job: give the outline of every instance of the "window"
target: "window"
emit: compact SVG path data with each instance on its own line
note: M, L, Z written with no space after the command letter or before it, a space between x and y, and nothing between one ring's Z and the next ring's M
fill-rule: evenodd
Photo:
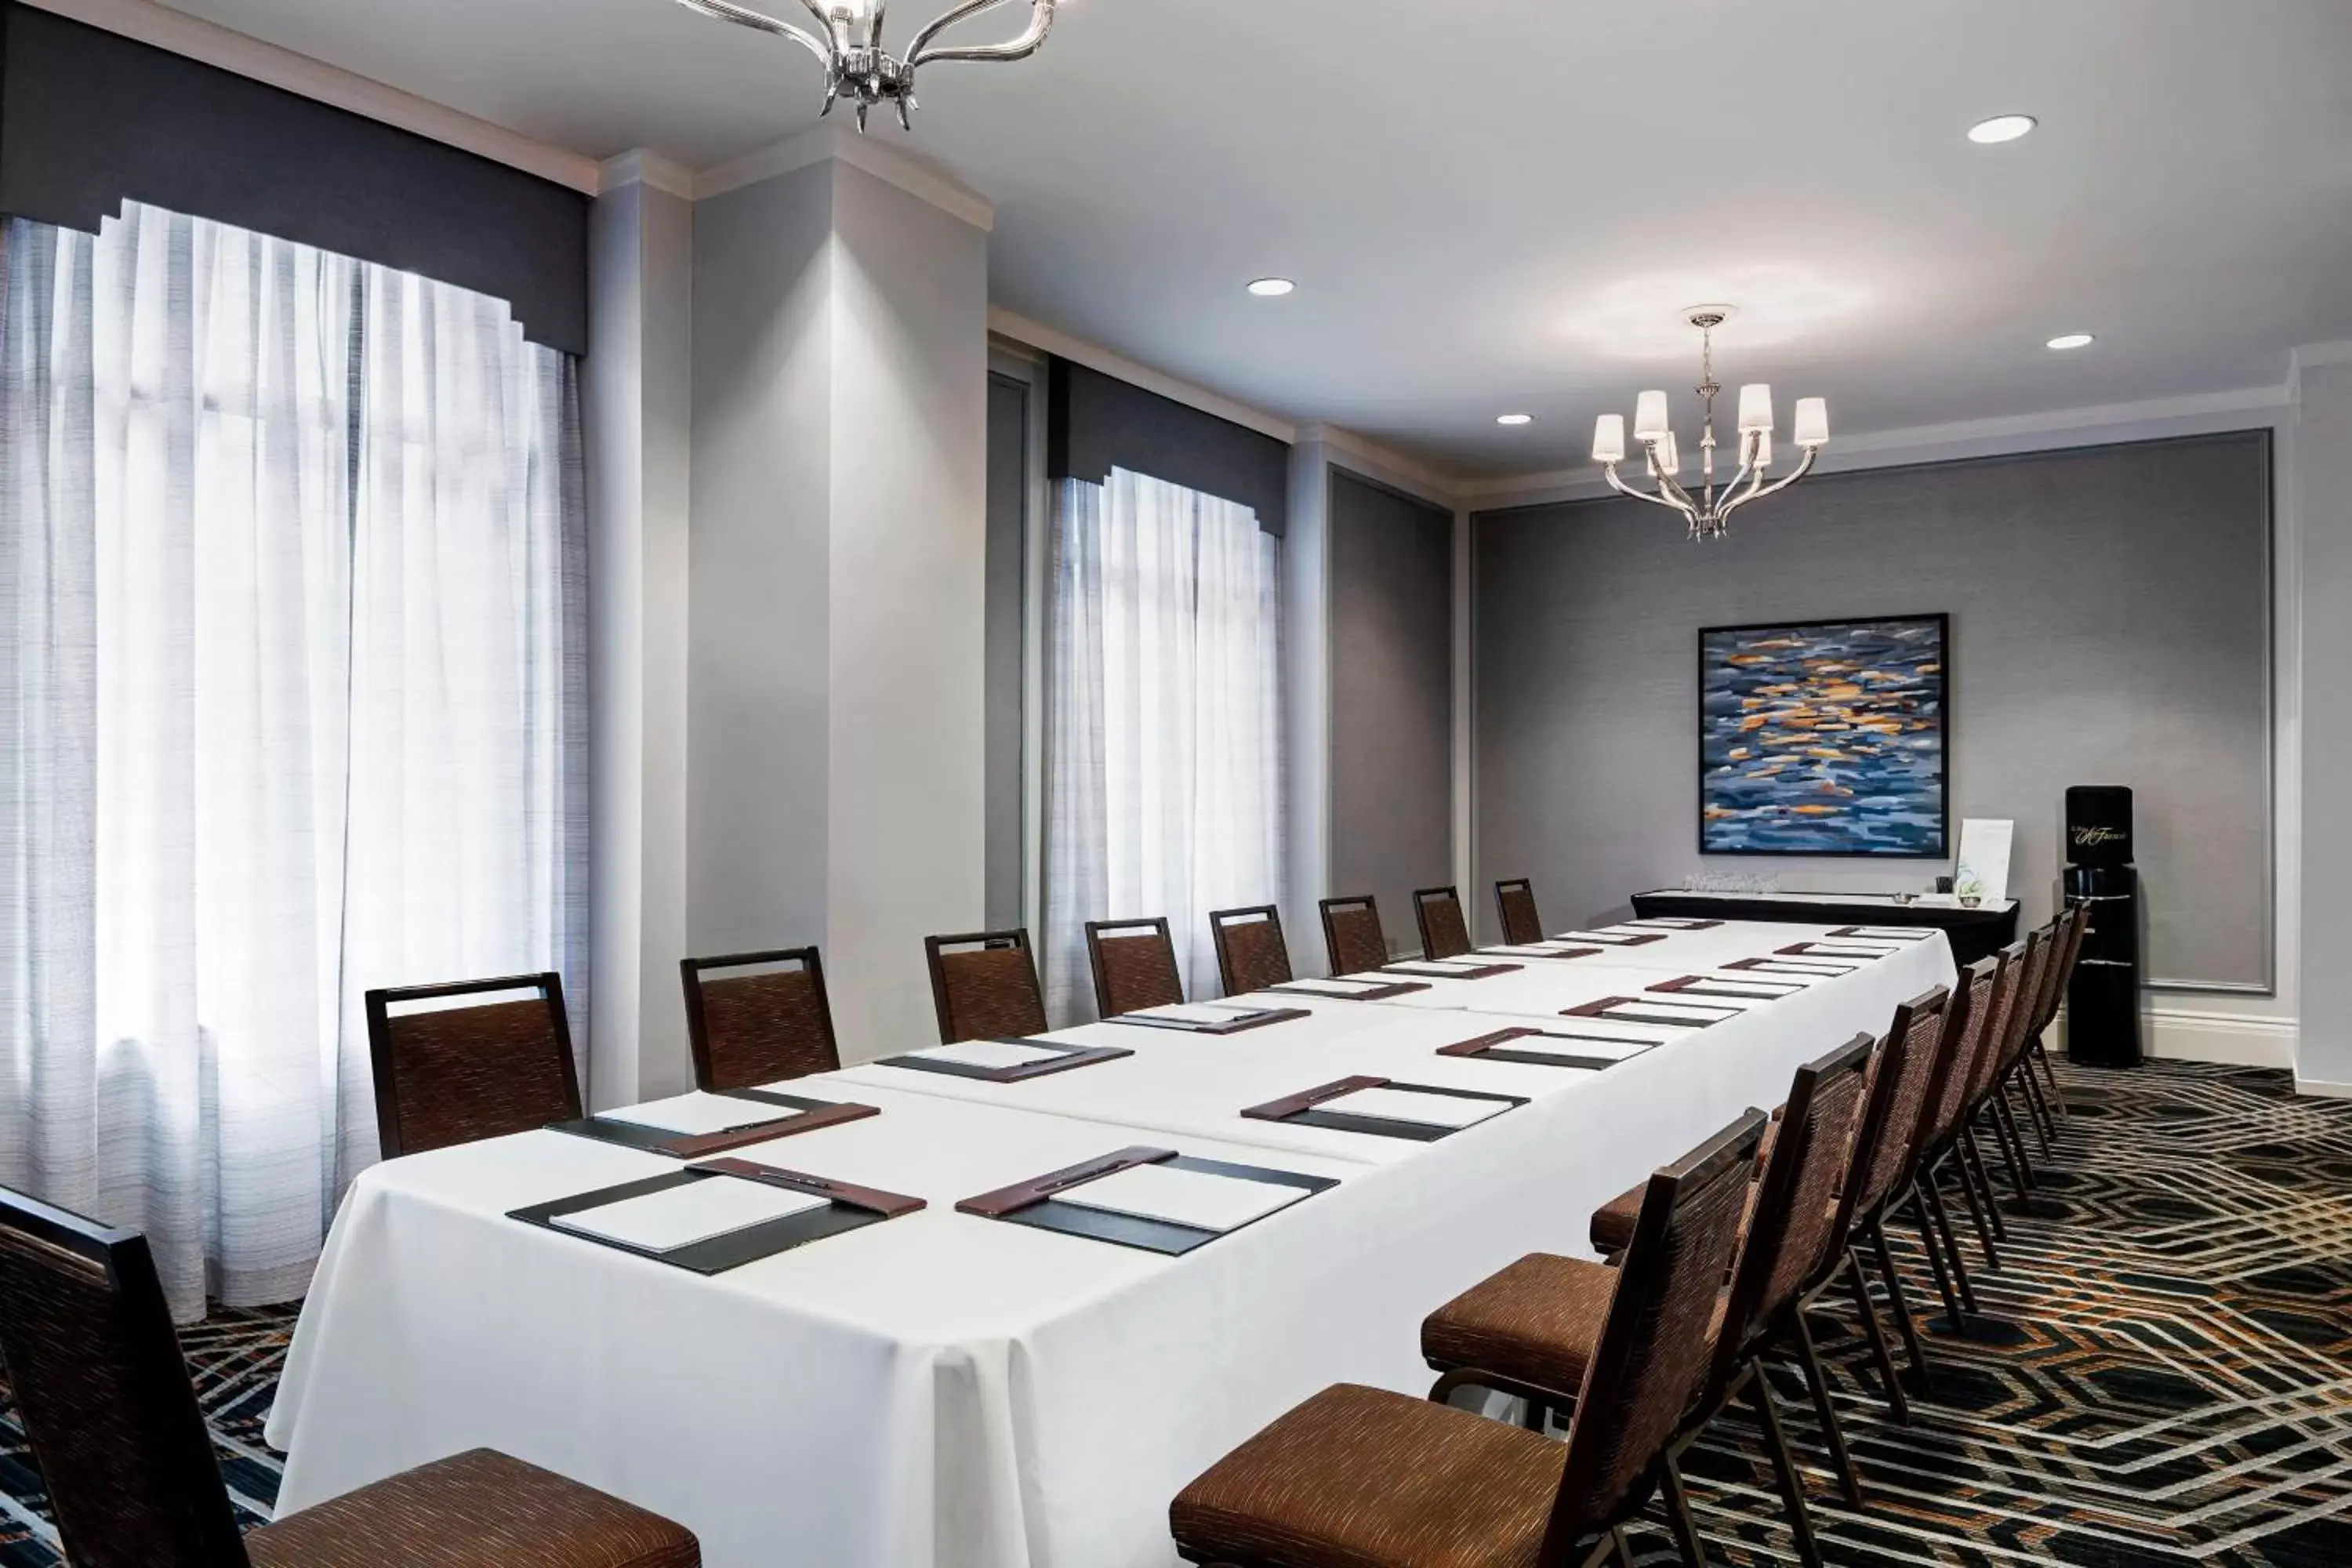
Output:
M1067 479L1056 489L1052 584L1045 961L1049 1010L1056 1022L1092 1016L1093 1003L1082 928L1088 920L1167 915L1190 995L1213 994L1217 978L1205 921L1211 909L1274 901L1280 894L1284 859L1280 679L1280 541L1263 532L1249 508L1116 468L1102 485Z
M95 236L12 221L0 258L0 1181L149 1233L176 1310L284 1300L301 1290L341 1191L375 1152L362 993L375 986L559 969L576 1007L585 999L584 532L573 362L529 342L500 301L314 249L133 203Z

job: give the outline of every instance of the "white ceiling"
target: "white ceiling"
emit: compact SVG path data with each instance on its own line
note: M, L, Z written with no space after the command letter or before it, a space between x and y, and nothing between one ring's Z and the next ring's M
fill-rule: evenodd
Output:
M1521 473L1580 464L1595 413L1629 407L1638 386L1670 385L1687 427L1696 347L1676 308L1722 299L1744 308L1718 342L1722 379L1773 381L1784 420L1795 395L1827 395L1836 431L1850 434L2278 384L2294 345L2352 336L2352 11L2347 0L1068 0L1045 50L1024 65L929 67L912 143L996 202L992 295L1001 305L1290 419L1333 422L1463 474ZM814 63L799 49L646 0L177 0L176 7L593 157L646 146L699 168L795 132L818 107ZM2040 115L2041 131L2009 146L1971 146L1966 126L2011 110ZM1289 300L1252 300L1242 285L1269 272L1299 279ZM899 38L947 0L898 0ZM2073 329L2100 335L2090 350L2053 354L2042 341ZM1493 424L1505 410L1538 416L1517 431ZM1017 26L1018 3L982 33Z

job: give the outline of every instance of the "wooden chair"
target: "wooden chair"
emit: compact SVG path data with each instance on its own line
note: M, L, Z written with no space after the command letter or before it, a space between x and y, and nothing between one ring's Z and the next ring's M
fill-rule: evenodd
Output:
M1391 960L1373 897L1369 896L1324 899L1319 905L1331 974L1339 975L1360 973L1382 968Z
M1446 1405L1356 1385L1337 1385L1296 1406L1185 1488L1170 1510L1179 1554L1191 1563L1238 1568L1580 1568L1614 1552L1632 1561L1623 1528L1664 1477L1666 1446L1708 1369L1718 1289L1734 1253L1750 1165L1767 1120L1753 1110L1676 1164L1653 1174L1633 1243L1600 1312L1585 1377L1567 1399L1576 1410L1565 1444Z
M1160 917L1145 920L1087 921L1085 932L1100 1017L1108 1018L1147 1008L1181 1004L1185 999L1167 919Z
M1900 1194L1887 1205L1890 1215L1907 1203L1951 1325L1963 1331L1977 1303L1938 1179L1966 1115L1968 1089L1978 1056L1994 1036L2011 978L2012 953L2006 950L1970 966L1950 1008L1952 1016L1930 1084Z
M925 948L942 1043L994 1038L1023 1038L1048 1030L1038 974L1025 929L925 938Z
M368 991L365 999L381 1154L387 1159L535 1129L582 1116L582 1104L560 974L549 973ZM523 990L538 993L530 998L394 1012L414 1004Z
M1413 900L1424 958L1453 958L1475 951L1457 889L1452 887L1415 890Z
M1860 1264L1860 1245L1870 1242L1920 1388L1928 1387L1929 1367L1884 1233L1884 1217L1907 1195L1913 1152L1937 1068L1956 1045L1965 1014L1954 1008L1950 991L1939 986L1898 1006L1892 1026L1872 1062L1869 1100L1859 1125L1832 1238L1845 1256L1830 1258L1832 1265L1850 1260L1854 1267L1843 1277L1858 1291L1874 1356L1898 1418L1908 1420L1907 1401L1891 1365ZM1627 1246L1643 1193L1638 1187L1592 1212L1589 1236L1595 1251L1608 1257ZM1836 1277L1827 1276L1807 1287L1808 1304L1823 1295Z
M818 949L806 948L680 960L680 968L696 1083L706 1093L749 1088L838 1069L840 1062ZM711 977L712 970L760 970L756 973Z
M1286 983L1294 978L1276 905L1267 905L1212 911L1208 918L1224 995L1234 996Z
M698 1543L684 1528L604 1494L490 1450L478 1449L409 1470L240 1535L145 1240L0 1188L0 1357L69 1560L87 1568L698 1568Z
M1545 940L1545 933L1530 882L1527 878L1497 881L1494 886L1504 942L1509 944L1532 944Z
M1990 1268L2001 1268L1995 1245L2008 1241L2006 1225L1991 1184L1990 1171L1976 1131L1979 1121L1985 1122L2006 1163L2012 1184L2021 1194L2032 1188L2020 1149L2012 1141L2013 1131L1995 1111L2007 1110L2005 1103L1996 1104L2000 1076L2013 1053L2021 1052L2040 986L2053 954L2043 932L2038 930L2011 948L2012 970L1991 1028L1972 1060L1958 1126L1949 1140L1948 1164L1960 1176L1960 1189Z
M1870 1290L1860 1247L1868 1241L1880 1268L1891 1309L1922 1392L1929 1387L1930 1369L1883 1229L1886 1208L1899 1197L1940 1052L1955 1024L1949 990L1940 986L1899 1006L1876 1062L1832 1232L1833 1256L1825 1260L1830 1267L1806 1289L1806 1305L1813 1305L1842 1278L1852 1293L1896 1418L1908 1424L1908 1402L1891 1361Z
M1790 1454L1759 1359L1777 1343L1794 1344L1806 1372L1818 1415L1850 1500L1859 1504L1861 1492L1803 1317L1805 1290L1836 1245L1832 1226L1874 1047L1864 1035L1797 1071L1780 1122L1774 1122L1703 1387L1675 1434L1665 1475L1671 1521L1689 1560L1704 1561L1671 1461L1671 1451L1687 1446L1730 1399L1745 1391L1757 1409L1801 1557L1817 1563L1801 1479ZM1596 1330L1624 1287L1618 1276L1641 1246L1639 1220L1619 1267L1541 1254L1524 1258L1444 1306L1423 1323L1423 1358L1441 1374L1429 1397L1442 1402L1465 1386L1495 1390L1525 1399L1539 1429L1547 1413L1574 1408L1604 1346Z

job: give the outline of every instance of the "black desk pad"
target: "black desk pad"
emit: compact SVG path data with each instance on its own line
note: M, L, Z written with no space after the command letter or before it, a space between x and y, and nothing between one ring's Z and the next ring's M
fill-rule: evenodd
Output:
M641 1248L553 1225L556 1216L611 1205L700 1181L741 1179L719 1172L691 1167L509 1211L508 1217L553 1231L571 1239L644 1258L706 1276L714 1275L831 1237L887 1221L891 1215L836 1198L821 1208L757 1224L666 1251Z

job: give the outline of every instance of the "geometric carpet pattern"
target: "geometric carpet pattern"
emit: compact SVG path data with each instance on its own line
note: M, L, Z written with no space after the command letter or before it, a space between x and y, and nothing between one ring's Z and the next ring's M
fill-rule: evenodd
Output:
M1890 1226L1937 1377L1906 1427L1886 1415L1856 1325L1833 1305L1815 1321L1840 1415L1861 1469L1870 1506L1857 1512L1840 1504L1802 1384L1788 1368L1775 1375L1813 1496L1812 1521L1828 1563L1840 1565L1956 1564L1978 1568L2053 1563L2086 1568L2342 1568L2352 1563L2352 1103L2296 1100L2286 1073L2161 1062L2124 1073L2059 1066L2068 1118L2031 1194L2019 1199L1996 1174L2010 1233L1999 1273L1987 1269L1960 1221L1981 1310L1965 1338L1933 1321L1933 1290L1906 1225ZM233 1495L251 1522L268 1517L280 1467L259 1436L293 1324L293 1310L222 1310L182 1337ZM1744 1410L1721 1415L1685 1464L1694 1506L1712 1562L1738 1568L1792 1561L1776 1489ZM51 1568L59 1562L38 1476L0 1389L0 1568ZM1633 1536L1642 1568L1680 1562L1663 1529L1645 1523Z
M1956 1215L1981 1310L1965 1338L1948 1331L1907 1220L1889 1227L1926 1334L1936 1385L1903 1427L1887 1415L1850 1308L1820 1314L1834 1401L1862 1475L1869 1507L1856 1513L1839 1503L1802 1382L1790 1371L1777 1379L1813 1491L1812 1521L1828 1563L2000 1565L2051 1562L2102 1568L2352 1565L2352 1103L2295 1099L2287 1073L2197 1064L2154 1063L2128 1073L2059 1068L2072 1118L2061 1121L2052 1158L2036 1158L2036 1190L2021 1202L1992 1159L2009 1234L1999 1273L1985 1268L1966 1219ZM1789 1560L1777 1489L1745 1411L1720 1419L1689 1463L1695 1508L1713 1561L1740 1564ZM1660 1530L1639 1540L1643 1563L1680 1561Z

